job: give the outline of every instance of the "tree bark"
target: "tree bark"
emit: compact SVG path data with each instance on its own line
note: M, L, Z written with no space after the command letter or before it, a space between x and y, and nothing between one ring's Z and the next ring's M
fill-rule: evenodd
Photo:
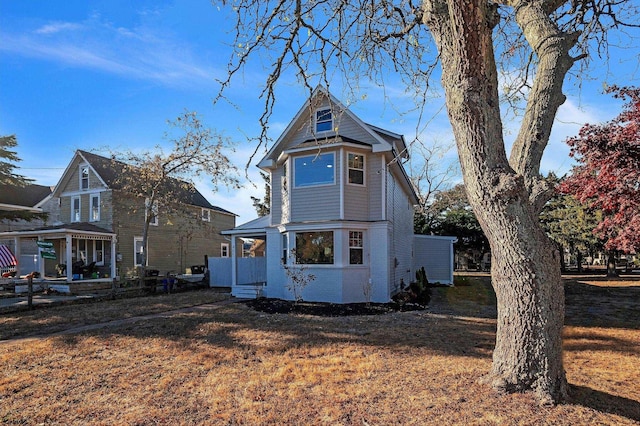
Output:
M424 2L424 19L431 31L440 54L447 109L454 133L468 198L489 241L492 253L492 283L497 296L498 310L496 344L491 372L484 380L498 390L509 392L534 390L542 403L555 403L566 397L566 381L562 357L562 329L564 321L564 289L561 282L559 254L542 229L539 220L542 192L536 186L538 176L531 171L539 162L539 157L547 142L550 129L541 130L538 126L529 126L535 135L522 131L519 136L521 156L535 155L530 159L515 158L512 167L505 152L499 106L497 71L493 49L492 31L499 18L495 7L482 0L434 0ZM545 96L558 100L543 89L545 84L535 90L545 92ZM537 111L545 110L532 99ZM543 120L542 124L551 126L552 120ZM536 114L530 113L529 120L535 120ZM553 79L557 91L557 80ZM549 102L539 98L538 102Z

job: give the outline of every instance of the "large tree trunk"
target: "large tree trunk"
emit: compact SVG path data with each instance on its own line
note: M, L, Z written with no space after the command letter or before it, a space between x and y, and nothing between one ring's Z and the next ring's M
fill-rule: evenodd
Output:
M564 293L560 273L559 253L540 227L539 214L548 195L539 175L539 162L548 140L555 113L564 100L561 89L563 79L572 62L567 55L569 44L562 34L554 33L543 11L522 2L517 18L528 40L539 48L540 64L524 116L521 131L514 145L511 160L507 159L504 145L499 104L497 72L493 49L492 31L499 19L495 7L482 0L424 0L425 21L432 33L440 54L447 109L456 140L465 186L469 200L490 243L492 252L492 281L498 300L497 334L492 370L485 380L499 390L511 392L534 390L542 403L555 403L566 397L566 381L562 356L562 330L564 319Z

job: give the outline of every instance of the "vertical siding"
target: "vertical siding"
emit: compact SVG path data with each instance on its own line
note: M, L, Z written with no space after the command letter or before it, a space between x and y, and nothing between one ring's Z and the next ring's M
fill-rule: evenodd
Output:
M414 235L414 272L424 266L427 276L430 283L453 284L453 251L452 246L454 237L446 237L419 235Z
M412 280L413 222L413 209L409 202L409 198L404 192L396 180L392 173L387 173L387 194L388 206L387 217L391 224L392 228L391 246L393 275L394 276L391 288L391 294L399 290L402 282L407 286Z

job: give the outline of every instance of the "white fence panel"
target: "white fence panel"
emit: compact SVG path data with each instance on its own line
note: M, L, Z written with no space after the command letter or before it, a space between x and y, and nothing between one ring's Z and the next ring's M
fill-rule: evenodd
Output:
M267 279L266 268L266 257L249 257L247 258L237 258L237 281L238 285L249 285L265 283ZM210 287L232 287L232 258L227 258L209 257Z
M230 258L209 257L209 266L208 266L210 273L210 287L231 287L232 283L231 271L232 263L232 259Z
M238 285L248 285L265 283L267 281L266 270L266 257L249 257L245 258L237 258L238 266Z

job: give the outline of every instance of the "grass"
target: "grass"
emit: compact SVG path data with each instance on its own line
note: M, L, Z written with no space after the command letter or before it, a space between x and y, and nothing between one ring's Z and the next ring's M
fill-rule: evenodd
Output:
M201 307L133 322L114 322L111 326L46 337L18 339L0 343L0 421L4 424L172 424L297 424L368 425L409 424L521 425L592 424L630 425L640 423L639 357L640 326L637 314L640 303L640 282L624 286L602 280L595 284L577 280L567 281L567 326L565 330L565 366L571 387L571 400L554 408L540 408L531 394L499 395L476 382L490 367L495 334L495 300L487 277L467 277L454 288L436 288L428 311L401 312L374 316L329 317L258 313L239 303ZM66 319L71 324L84 324L185 306L221 296L202 290L195 300L181 294L58 307L0 316L1 328L23 325L13 337L32 336L47 329L61 330ZM82 314L73 313L77 309L88 310ZM624 297L622 306L615 300Z

